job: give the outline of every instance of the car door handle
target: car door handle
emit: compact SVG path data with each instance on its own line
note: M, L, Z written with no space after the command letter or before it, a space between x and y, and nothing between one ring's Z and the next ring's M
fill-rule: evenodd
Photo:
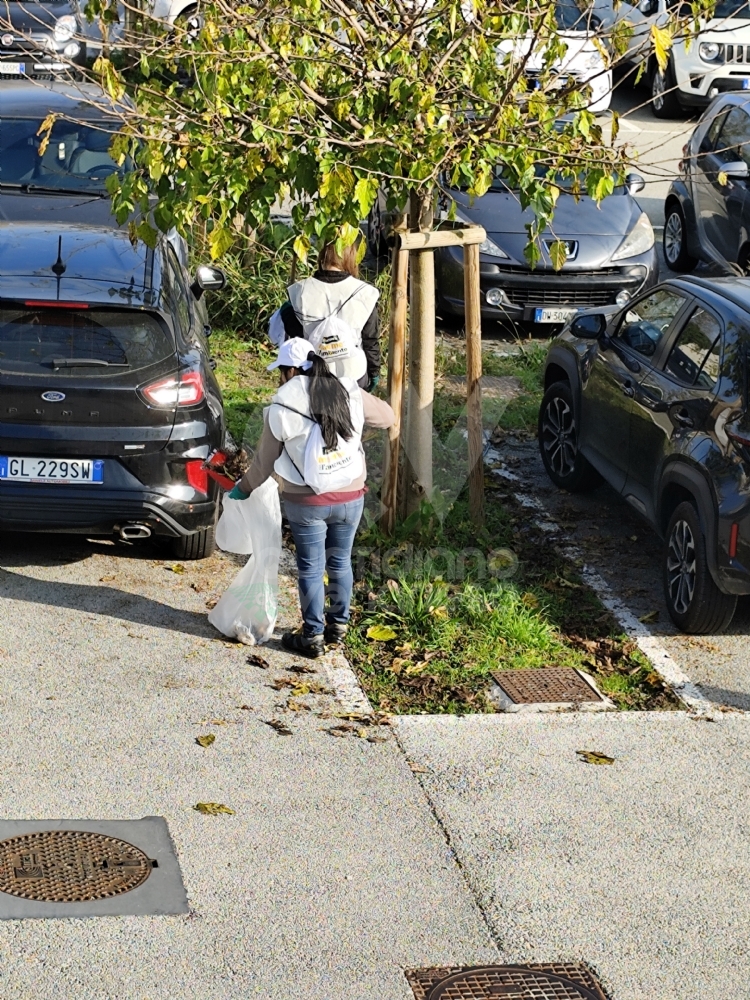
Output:
M675 410L671 414L673 422L681 427L690 428L694 427L694 421L687 411L683 409Z

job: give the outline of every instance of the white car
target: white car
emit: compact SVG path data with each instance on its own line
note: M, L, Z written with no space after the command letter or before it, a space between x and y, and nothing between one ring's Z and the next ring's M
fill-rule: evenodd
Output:
M198 33L202 26L198 0L143 0L142 10L149 17L162 22L169 27L181 23L189 33ZM118 4L118 10L120 21L109 28L109 42L115 49L125 33L128 11L134 12L136 8L131 4L126 8L126 4ZM86 38L87 51L90 57L96 57L102 50L102 39L97 20L87 25L84 31Z
M562 88L572 76L581 87L590 87L590 95L586 108L596 114L606 111L610 104L612 89L612 73L602 46L595 41L601 25L599 17L591 8L574 0L558 0L555 4L555 15L560 35L568 47L566 53L554 66ZM498 58L503 62L510 58L520 59L527 56L534 42L533 34L529 33L523 39L502 41L498 47ZM530 53L526 66L526 72L531 88L540 85L538 78L544 66L544 48L540 47Z
M652 25L664 25L677 7L666 0L641 0L636 4L624 0L615 8L613 0L597 0L595 10L606 26L621 18L626 20L635 28L628 55L633 62L648 57L647 73L652 95L652 111L657 118L676 118L686 109L706 107L716 95L730 91L750 89L750 3L746 0L717 0L713 18L703 22L699 35L691 40L678 37L670 51L669 63L664 74L660 71L651 51L650 30Z

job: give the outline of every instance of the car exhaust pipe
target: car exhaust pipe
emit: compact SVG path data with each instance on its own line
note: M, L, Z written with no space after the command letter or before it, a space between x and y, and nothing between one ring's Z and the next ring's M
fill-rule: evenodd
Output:
M137 539L142 539L149 538L152 533L151 527L145 524L129 524L120 528L119 535L120 539L124 541L131 541Z

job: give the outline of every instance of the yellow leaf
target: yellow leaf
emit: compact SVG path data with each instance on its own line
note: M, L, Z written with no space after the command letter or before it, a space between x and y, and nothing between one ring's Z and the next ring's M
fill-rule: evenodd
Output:
M391 627L383 625L373 625L368 628L366 633L367 637L376 641L388 641L396 638L397 634Z
M548 246L549 257L554 270L557 271L561 270L567 258L567 249L565 243L560 240L556 240Z
M407 667L405 671L406 675L414 675L422 672L427 665L425 661L419 661L421 662L414 663Z
M216 737L215 734L210 733L196 737L195 742L202 747L206 748L215 742Z
M653 24L651 27L651 36L654 48L654 53L661 73L665 73L668 63L668 53L672 45L672 35L670 29Z
M726 186L728 182L727 174L723 171L719 171L717 177L718 182L720 186Z
M235 811L223 804L212 802L198 802L193 808L194 810L206 815L221 815L219 814L235 815Z
M173 564L175 565L168 566L167 569L177 574L182 574L186 571L182 564Z
M607 755L597 751L580 750L575 752L583 763L584 762L597 765L610 765L614 763L616 759Z
M392 660L390 667L388 669L392 672L397 675L401 673L404 668L404 665L409 661L402 658L397 657Z

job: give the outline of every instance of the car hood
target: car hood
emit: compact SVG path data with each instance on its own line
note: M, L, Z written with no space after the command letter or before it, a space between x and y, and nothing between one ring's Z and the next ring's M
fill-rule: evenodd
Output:
M44 3L0 3L0 27L9 26L16 31L26 33L38 33L45 30L45 26L53 26L60 16L72 14L78 18L78 11L73 4L64 0L64 2Z
M554 67L559 70L563 69L578 74L588 71L589 73L600 72L604 65L604 61L599 50L586 32L563 32L557 33L567 47L565 55L554 61ZM533 33L515 41L505 40L497 46L497 62L502 63L511 53L516 61L526 58L526 71L534 73L543 71L546 51L545 46L538 46L532 50L534 43Z
M81 224L114 228L119 228L111 210L110 195L100 196L83 193L79 195L38 194L3 190L0 194L0 222L27 222L51 224Z
M599 205L586 195L577 200L571 195L561 194L558 199L551 229L545 230L546 234L561 238L592 236L624 237L636 222L641 213L641 208L631 195L619 193L606 198ZM467 193L451 191L461 213L468 221L483 226L488 233L526 234L526 225L533 221L534 215L531 209L522 210L517 195L512 192L489 192L471 203Z

